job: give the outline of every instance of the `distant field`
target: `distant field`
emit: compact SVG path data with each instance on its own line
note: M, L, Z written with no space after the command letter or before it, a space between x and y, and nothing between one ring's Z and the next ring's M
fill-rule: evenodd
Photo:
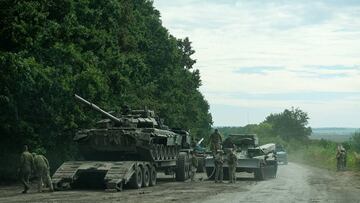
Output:
M310 139L324 139L339 142L347 141L348 140L352 137L355 132L360 130L360 129L356 128L312 128L313 131L310 137Z

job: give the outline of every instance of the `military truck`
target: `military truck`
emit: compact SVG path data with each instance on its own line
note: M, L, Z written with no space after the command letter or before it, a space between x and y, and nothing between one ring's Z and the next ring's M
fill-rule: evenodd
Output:
M276 153L278 164L282 164L286 165L288 164L288 160L287 153L285 149L282 145L278 144L276 144Z
M95 182L106 189L121 191L125 185L134 188L138 188L156 185L157 172L163 172L167 175L175 175L176 181L184 181L189 178L189 174L190 166L189 162L190 142L190 137L187 131L179 129L169 129L160 118L155 115L154 111L146 109L138 110L131 110L128 106L124 107L122 112L116 116L106 111L77 95L75 95L75 99L106 117L97 122L97 127L78 131L73 139L77 144L80 152L85 160L81 161L69 161L62 164L53 175L53 186L57 190L69 189L73 187L82 186L88 187Z
M222 144L224 153L224 160L228 159L227 158L227 154L229 150L235 150L235 154L238 159L236 168L236 172L242 172L253 173L255 179L259 180L263 180L268 178L272 178L276 177L277 169L277 161L275 153L275 144L272 143L259 146L258 137L254 134L231 134L226 138ZM215 172L214 155L210 155L205 158L205 163L206 171L208 178L213 179ZM224 169L224 178L225 180L229 178L228 171L228 166L226 160L223 165Z

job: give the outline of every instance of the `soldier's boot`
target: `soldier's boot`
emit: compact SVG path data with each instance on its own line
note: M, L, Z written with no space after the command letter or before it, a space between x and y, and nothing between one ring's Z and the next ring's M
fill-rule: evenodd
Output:
M27 185L22 192L22 194L26 194L29 189L29 187Z

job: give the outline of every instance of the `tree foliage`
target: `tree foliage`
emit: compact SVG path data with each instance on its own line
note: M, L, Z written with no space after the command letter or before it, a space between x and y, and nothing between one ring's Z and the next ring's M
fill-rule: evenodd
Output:
M283 112L267 116L264 122L269 124L271 125L273 130L273 134L278 135L282 138L286 140L293 139L303 140L307 140L312 131L311 127L307 127L309 118L307 113L298 108L291 108L290 110L286 108Z
M72 137L77 129L90 126L97 114L82 110L75 102L73 98L74 93L79 94L107 110L116 110L125 103L134 108L142 108L146 106L158 112L159 116L164 117L169 126L190 129L195 136L207 134L212 122L208 104L199 90L201 83L199 71L193 68L195 61L192 57L194 51L188 38L176 39L162 26L159 13L149 0L77 0L31 0L27 1L1 0L0 25L0 154L19 152L23 144L28 143L31 148L41 148L60 160L73 155Z

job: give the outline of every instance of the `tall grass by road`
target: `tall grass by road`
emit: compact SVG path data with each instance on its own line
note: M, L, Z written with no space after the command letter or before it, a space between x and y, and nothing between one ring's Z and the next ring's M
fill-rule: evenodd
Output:
M336 153L337 143L331 141L321 140L312 140L305 144L301 142L296 141L292 141L287 143L287 147L289 150L289 160L292 161L310 165L313 166L327 169L336 171ZM347 170L360 170L360 160L356 156L354 152L356 151L353 148L350 143L347 142L342 144L347 150Z

